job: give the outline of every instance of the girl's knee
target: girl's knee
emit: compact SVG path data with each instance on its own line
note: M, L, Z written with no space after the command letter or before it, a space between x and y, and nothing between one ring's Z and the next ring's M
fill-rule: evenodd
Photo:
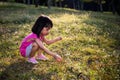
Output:
M35 42L33 42L32 45L34 47L37 49L39 49L39 45Z

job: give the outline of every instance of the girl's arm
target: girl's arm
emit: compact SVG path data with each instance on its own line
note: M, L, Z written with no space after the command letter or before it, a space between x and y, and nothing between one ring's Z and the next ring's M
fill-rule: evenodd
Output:
M58 37L52 40L48 40L44 38L44 42L49 45L50 44L51 44L58 41L62 40L62 37Z
M41 49L47 53L48 54L54 57L57 61L61 61L62 59L58 54L54 53L48 49L43 45L42 41L38 40L40 39L35 39L35 40Z

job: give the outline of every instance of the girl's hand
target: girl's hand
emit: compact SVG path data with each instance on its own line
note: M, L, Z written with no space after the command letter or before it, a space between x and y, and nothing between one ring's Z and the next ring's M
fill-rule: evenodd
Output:
M54 57L58 62L61 62L62 60L61 56L57 54L55 54Z
M56 39L61 40L62 40L62 37L59 37Z

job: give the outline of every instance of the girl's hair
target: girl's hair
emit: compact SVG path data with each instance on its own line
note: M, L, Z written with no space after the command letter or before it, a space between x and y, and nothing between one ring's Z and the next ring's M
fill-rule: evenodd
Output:
M52 20L46 16L42 15L36 20L36 21L32 28L32 32L38 36L36 37L39 37L41 32L44 27L51 27L52 29L53 25Z

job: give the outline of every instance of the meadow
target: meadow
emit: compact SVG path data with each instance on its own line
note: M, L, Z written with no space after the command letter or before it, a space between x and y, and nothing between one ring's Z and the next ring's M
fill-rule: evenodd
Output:
M102 13L98 12L86 11L81 11L65 8L61 8L53 7L50 9L44 6L40 6L36 8L32 5L19 4L15 3L6 3L0 2L0 80L119 80L120 78L119 74L120 72L120 65L119 61L120 51L120 16L116 15L111 14L113 13L107 12ZM44 53L50 59L47 61L39 61L39 63L35 65L28 63L25 58L21 57L19 51L19 46L21 42L21 41L27 34L31 33L31 28L33 25L35 21L41 14L43 14L49 16L53 21L54 25L50 32L49 36L47 36L48 39L52 39L58 36L60 36L64 39L62 41L55 43L51 45L44 45L47 47L52 51L56 52L62 56L63 60L62 62L58 62L52 57Z

